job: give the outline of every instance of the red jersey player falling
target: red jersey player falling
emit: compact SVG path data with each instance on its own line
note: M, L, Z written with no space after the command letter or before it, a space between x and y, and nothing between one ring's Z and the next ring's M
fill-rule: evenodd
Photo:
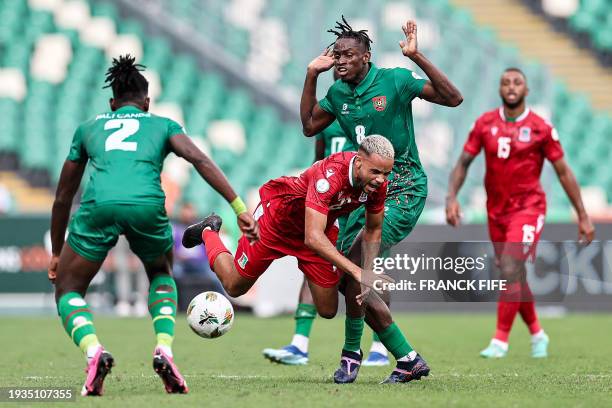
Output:
M289 255L297 258L299 268L307 278L317 312L324 318L333 318L337 312L340 271L348 273L360 282L368 281L361 268L342 255L336 248L338 229L336 221L339 216L350 213L362 205L366 207L364 238L367 262L377 256L382 230L387 184L387 179L394 164L394 151L390 142L382 136L376 135L365 137L357 152L346 152L333 154L315 163L298 177L282 177L268 182L259 189L261 202L253 214L259 225L259 240L251 244L245 235L239 241L235 258L224 246L218 236L222 218L214 214L187 228L183 237L183 245L189 248L204 242L211 267L219 278L228 294L233 297L244 295L274 260Z
M562 185L578 215L579 240L588 244L594 239L594 228L583 206L579 187L573 173L565 160L557 132L552 125L526 107L525 101L528 91L525 74L517 68L508 68L501 77L499 92L503 103L501 107L485 113L477 119L469 135L463 151L450 176L446 210L447 223L456 227L460 220L460 209L456 196L465 178L468 168L475 156L484 149L486 168L485 183L489 233L495 249L497 265L501 268L502 279L508 279L507 290L501 293L498 303L496 332L488 347L481 352L481 357L492 358L504 357L507 353L509 334L516 314L520 313L531 334L532 357L546 357L549 338L539 324L532 295L526 280L525 260L533 255L543 228L546 209L546 199L540 183L540 175L545 157L551 162Z

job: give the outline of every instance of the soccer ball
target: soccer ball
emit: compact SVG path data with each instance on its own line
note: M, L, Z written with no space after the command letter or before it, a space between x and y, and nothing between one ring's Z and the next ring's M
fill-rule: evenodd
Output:
M187 309L187 320L190 327L197 335L206 338L214 338L219 337L228 332L232 326L234 318L234 311L232 306L228 299L219 293L211 291L207 291L200 294L193 298Z

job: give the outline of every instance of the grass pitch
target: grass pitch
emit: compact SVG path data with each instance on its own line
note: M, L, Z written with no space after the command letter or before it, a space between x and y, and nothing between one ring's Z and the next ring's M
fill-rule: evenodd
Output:
M77 403L53 403L52 406L112 406L135 407L188 406L244 407L405 406L538 406L611 406L612 399L612 315L572 315L559 319L542 319L542 325L551 337L550 358L542 360L529 358L529 336L518 315L511 342L508 358L492 361L479 358L478 351L485 347L494 329L494 315L397 315L396 320L414 346L425 357L432 369L430 376L420 381L398 385L378 385L390 373L391 367L375 368L363 367L356 384L340 386L333 384L331 376L337 365L343 337L343 320L340 316L332 321L316 319L310 343L310 365L303 367L290 367L273 364L262 358L261 349L285 345L292 335L293 321L291 317L260 319L238 314L231 331L223 337L212 340L200 339L189 330L183 316L177 318L177 334L174 348L176 361L186 378L190 389L189 395L166 395L160 381L151 368L154 337L150 319L122 319L98 317L95 321L98 334L105 347L112 352L117 364L105 383L105 395L100 398L77 398ZM61 328L59 320L52 318L11 318L0 318L2 353L0 359L0 387L70 387L79 392L84 380L84 358ZM371 332L366 328L363 344L364 351L369 347Z

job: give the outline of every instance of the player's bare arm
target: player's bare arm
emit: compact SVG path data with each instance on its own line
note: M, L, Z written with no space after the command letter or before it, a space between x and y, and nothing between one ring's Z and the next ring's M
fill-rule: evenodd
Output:
M325 234L325 230L327 223L327 216L313 209L307 207L305 214L305 238L304 242L307 247L312 250L324 259L343 271L349 274L357 281L361 283L361 268L353 263L339 252L334 244L329 240Z
M459 203L457 200L457 195L466 177L468 169L475 156L464 151L463 150L449 177L449 183L446 201L446 220L448 224L455 227L459 225L461 216L461 211Z
M80 185L87 161L76 162L70 160L66 160L63 166L60 176L52 209L51 220L51 233L52 255L48 271L48 277L51 282L54 282L60 253L63 246L67 227L70 215L70 211L73 199Z
M204 153L194 144L188 136L182 134L174 136L170 140L170 144L173 152L191 163L205 181L214 189L225 198L228 203L233 203L238 196L233 189L225 175L219 167ZM237 216L239 228L247 237L251 241L259 239L259 229L257 223L245 207L243 211L239 211Z
M409 58L419 66L430 80L424 86L420 96L423 99L436 104L452 107L456 107L462 103L463 97L461 93L448 78L446 75L435 66L418 50L417 37L417 25L415 21L409 20L402 28L407 39L399 41L403 55Z
M316 58L308 65L306 77L300 103L300 114L304 135L310 137L319 133L328 126L335 120L335 116L330 113L323 110L319 105L316 96L317 79L319 74L328 70L334 66L334 59L330 49L326 49L323 53Z
M578 216L579 241L588 244L595 238L595 229L584 207L579 187L574 174L564 158L560 158L552 163L560 182L572 204Z

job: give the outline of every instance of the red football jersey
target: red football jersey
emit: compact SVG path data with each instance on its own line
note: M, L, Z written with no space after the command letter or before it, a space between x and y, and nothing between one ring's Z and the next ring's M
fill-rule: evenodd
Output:
M475 122L464 146L464 151L476 156L483 148L485 152L486 171L485 178L485 186L487 193L487 209L490 217L506 214L527 209L545 211L546 207L545 195L540 184L540 179L544 158L553 162L563 157L563 152L557 132L551 124L528 109L514 121L507 121L502 107L481 115Z
M327 235L339 216L350 213L360 206L365 205L369 213L378 213L383 210L386 196L387 183L382 184L374 193L366 194L362 189L353 186L352 167L356 152L342 152L330 155L326 158L315 163L298 177L281 177L270 181L263 185L259 191L263 210L267 216L262 218L260 224L262 241L273 247L278 247L272 243L292 241L292 245L303 244L305 227L305 209L308 207L327 215L327 224L326 231Z

